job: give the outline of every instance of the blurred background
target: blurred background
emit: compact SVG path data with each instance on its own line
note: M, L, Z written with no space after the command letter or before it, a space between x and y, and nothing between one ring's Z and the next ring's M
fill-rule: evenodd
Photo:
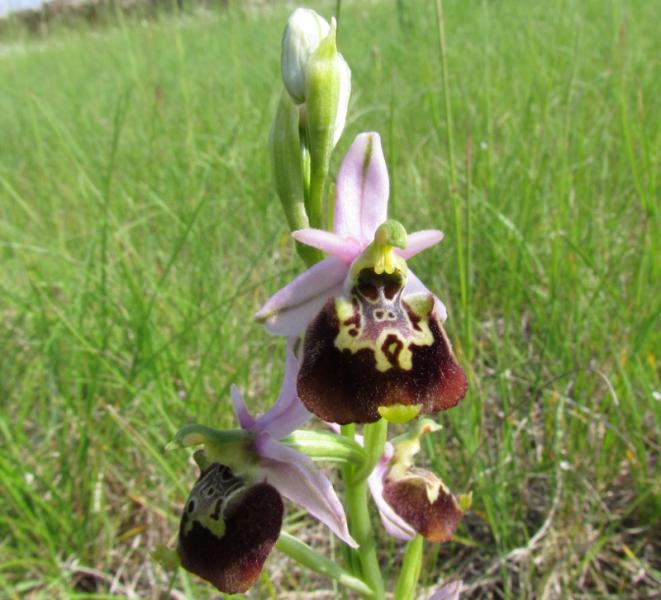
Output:
M181 571L172 576L149 558L157 543L174 544L180 511L197 473L187 451L164 452L178 426L190 422L233 427L229 386L236 382L256 410L272 404L283 374L284 344L253 323L252 315L264 300L303 268L293 249L271 180L267 139L280 89L280 37L294 2L52 1L35 11L31 0L0 0L0 454L0 595L9 598L217 598L217 593ZM659 534L659 259L658 180L661 149L660 4L641 0L444 0L448 71L443 72L434 2L422 0L345 0L341 6L338 46L354 72L348 125L334 155L334 171L358 131L380 131L391 176L391 214L412 231L432 227L445 230L444 243L412 261L416 272L449 307L446 328L472 385L459 407L438 416L444 430L426 440L425 459L456 493L473 492L474 502L451 544L426 547L422 584L429 587L449 577L463 577L469 598L653 598L661 588ZM328 582L309 575L274 551L251 598L338 598ZM289 506L286 527L329 556L336 552L324 528ZM387 575L395 580L404 547L380 533ZM336 2L310 0L305 4L329 19L336 12Z

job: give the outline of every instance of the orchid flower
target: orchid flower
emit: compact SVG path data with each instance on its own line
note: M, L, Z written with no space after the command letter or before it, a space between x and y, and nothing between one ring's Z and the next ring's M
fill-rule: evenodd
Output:
M449 540L462 514L470 506L470 496L462 496L457 500L438 477L426 470L413 467L413 456L420 451L420 439L423 434L440 430L440 426L429 419L420 419L409 432L385 443L383 454L367 480L368 487L386 532L391 536L404 541L412 540L418 534L433 542L443 542ZM328 427L338 435L341 427L334 423L327 423ZM355 439L362 447L364 443L364 437L356 434ZM418 488L425 494L417 493ZM439 535L439 530L445 533Z
M438 430L439 426L429 419L424 419L417 422L415 429L386 444L385 450L381 460L368 479L369 488L379 511L383 526L389 534L399 539L410 540L418 533L429 541L440 543L449 541L463 513L470 506L470 495L456 498L439 478L429 470L413 467L413 457L420 449L420 437L425 433Z
M383 454L379 462L367 479L368 486L371 494L379 513L383 525L386 531L389 535L398 539L407 541L413 539L416 534L416 530L401 517L397 513L384 498L383 491L385 478L389 470L390 463L394 454L394 447L390 442L386 442Z
M311 416L297 398L295 386L298 361L294 353L292 338L288 346L285 379L278 399L270 411L256 419L248 413L239 389L233 386L231 392L235 414L242 431L223 432L196 425L184 427L177 435L177 442L183 446L204 444L204 450L195 454L202 471L187 500L181 522L178 550L182 566L214 584L220 590L227 593L243 592L253 584L278 536L282 523L284 510L281 495L292 500L325 524L346 543L353 547L358 546L349 533L344 510L328 478L317 469L310 458L278 441L306 422Z
M436 230L426 230L407 235L402 225L387 216L389 185L387 169L378 133L363 133L356 138L342 164L337 179L333 232L309 228L292 232L295 240L326 252L330 256L312 267L270 298L255 316L272 332L279 335L295 335L305 330L302 365L297 384L298 394L304 405L322 419L342 424L372 422L402 407L409 408L406 418L452 408L464 396L467 384L465 374L455 359L442 325L448 314L442 302L428 290L407 266L406 260L441 241L442 233Z

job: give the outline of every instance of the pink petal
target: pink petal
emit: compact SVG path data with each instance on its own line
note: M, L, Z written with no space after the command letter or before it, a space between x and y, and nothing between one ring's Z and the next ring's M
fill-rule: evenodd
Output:
M267 482L274 486L280 493L305 509L311 514L326 525L343 541L355 549L358 545L349 533L344 510L329 480L314 465L308 457L275 441L269 435L258 437L256 444L257 451L262 458L261 465L266 475Z
M364 246L372 241L377 227L387 220L389 185L388 174L379 134L372 132L359 134L356 138L344 159L337 178L337 192L334 219L334 231L341 236L357 240Z
M384 527L389 535L401 540L409 540L414 538L416 534L415 530L398 515L390 506L383 497L383 480L389 469L389 464L394 452L392 444L387 443L382 458L368 478L367 483L378 510Z
M255 428L260 431L265 431L275 439L279 439L287 435L308 421L312 415L300 401L296 392L296 381L300 364L294 353L294 347L297 341L297 336L291 336L288 341L285 371L285 376L279 396L272 409L257 419Z
M341 428L339 424L328 421L323 421L326 426L330 429L337 434L341 434ZM360 442L361 444L362 446L362 442Z
M404 249L396 249L396 253L398 254L407 260L428 248L438 244L443 238L444 234L439 230L422 230L408 235L407 240L407 247Z
M443 584L440 588L436 589L434 593L430 596L428 600L459 600L463 587L463 583L460 579Z
M231 395L235 416L242 429L251 429L255 423L255 419L250 415L246 407L241 393L236 385L231 385Z
M426 294L434 296L435 303L434 304L434 310L441 322L445 322L447 319L447 310L443 302L434 295L421 281L409 268L407 282L403 292L404 300L407 296L420 293Z
M302 243L319 249L349 264L357 257L361 250L360 244L354 240L344 238L334 233L312 228L308 228L292 232L292 237L296 240Z
M315 265L300 275L286 286L274 294L256 314L255 318L264 324L267 329L277 335L291 335L299 333L304 330L321 309L328 299L341 293L348 268L343 262L334 257L329 257Z

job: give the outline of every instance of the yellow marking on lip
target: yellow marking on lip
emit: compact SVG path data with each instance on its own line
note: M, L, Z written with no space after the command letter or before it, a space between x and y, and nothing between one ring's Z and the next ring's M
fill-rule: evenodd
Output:
M417 329L413 327L407 314L403 310L403 319L400 324L405 331L396 326L386 326L381 329L376 339L366 338L364 334L367 318L363 311L360 312L360 326L356 329L356 323L345 325L346 321L352 318L356 309L352 302L343 297L338 297L335 302L335 309L339 324L339 330L334 343L339 350L349 350L354 354L363 349L368 349L372 351L375 357L375 365L378 371L385 372L396 366L405 371L409 371L413 368L411 346L431 346L434 341L427 319L433 305L433 298L414 298L410 305L413 311L422 318L417 322ZM396 365L393 365L386 352L394 355L398 348L398 342L388 342L389 336L393 336L402 344L396 356ZM350 335L350 331L354 331L354 335Z

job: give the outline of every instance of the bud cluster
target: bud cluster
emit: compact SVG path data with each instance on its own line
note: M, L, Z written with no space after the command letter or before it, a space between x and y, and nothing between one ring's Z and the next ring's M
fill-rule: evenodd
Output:
M337 50L336 41L337 22L333 18L330 24L313 10L298 8L289 18L282 40L282 80L284 85L271 131L270 146L276 190L280 199L291 230L323 226L323 201L331 154L342 134L345 125L351 91L351 72L347 63ZM309 265L321 258L319 253L298 245L299 252Z

